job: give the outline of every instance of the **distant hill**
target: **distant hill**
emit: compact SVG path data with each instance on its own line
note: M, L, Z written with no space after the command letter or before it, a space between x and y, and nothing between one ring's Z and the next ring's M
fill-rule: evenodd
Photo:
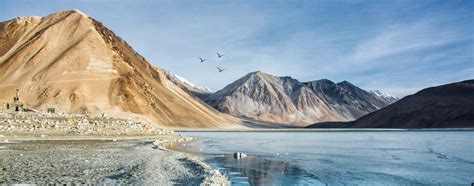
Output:
M461 82L423 89L415 94L406 97L387 107L364 116L352 122L338 123L320 123L308 126L310 128L337 128L341 127L354 128L457 128L474 127L474 80L467 80Z
M299 125L303 126L309 123L325 121L342 121L353 120L361 116L387 106L398 98L388 99L385 97L381 97L376 94L365 91L346 81L337 84L327 79L308 82L301 82L290 77L280 77L258 71L248 74L211 95L204 100L209 104L220 111L231 114L263 121Z

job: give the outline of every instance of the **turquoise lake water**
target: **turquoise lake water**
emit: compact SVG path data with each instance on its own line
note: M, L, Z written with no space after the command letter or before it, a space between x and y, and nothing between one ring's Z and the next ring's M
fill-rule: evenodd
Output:
M323 131L297 132L179 132L183 134L201 139L181 147L182 150L202 154L207 162L229 176L233 185L379 185L469 185L474 182L474 131ZM247 158L238 160L233 158L232 154L237 151L247 154Z

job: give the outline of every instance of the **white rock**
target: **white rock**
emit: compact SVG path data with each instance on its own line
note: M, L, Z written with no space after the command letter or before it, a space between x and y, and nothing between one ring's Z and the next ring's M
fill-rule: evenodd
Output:
M235 152L234 154L234 158L237 159L245 158L248 156L246 154L239 152Z

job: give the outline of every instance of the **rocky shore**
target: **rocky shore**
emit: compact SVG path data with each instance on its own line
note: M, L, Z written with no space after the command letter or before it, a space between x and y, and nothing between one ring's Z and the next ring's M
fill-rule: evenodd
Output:
M217 171L204 164L200 158L183 153L157 148L152 141L145 140L101 141L82 140L78 141L16 141L0 143L0 184L11 184L22 183L43 185L48 184L136 184L140 185L147 184L168 185L184 183L194 185L205 184L228 185L227 179Z
M142 136L165 135L171 134L173 131L160 128L152 124L134 119L123 119L104 116L97 117L84 115L70 114L51 114L39 112L4 112L0 114L0 134L5 135L12 136L16 135L21 136L41 136L45 137L49 135L54 136L129 136Z
M177 134L170 130L159 128L149 123L128 119L122 119L106 117L96 117L80 115L64 114L28 113L0 113L0 184L17 184L21 183L34 184L106 184L171 185L176 184L207 185L229 185L228 179L218 171L205 164L200 157L186 153L167 150L167 146L192 140L192 138Z

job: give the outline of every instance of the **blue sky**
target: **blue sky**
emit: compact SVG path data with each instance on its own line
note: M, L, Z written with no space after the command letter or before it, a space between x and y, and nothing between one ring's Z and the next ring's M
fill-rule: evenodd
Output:
M67 9L78 9L102 22L125 40L149 61L158 66L172 71L198 85L208 87L215 91L252 71L258 70L280 76L291 76L302 81L308 81L326 78L336 82L347 80L365 89L377 89L401 97L415 92L426 87L474 78L474 1L429 1L425 0L411 1L394 0L364 1L355 0L339 1L250 1L203 1L199 0L187 1L142 1L138 0L116 1L14 1L2 0L0 4L0 20L5 21L16 17L36 15L45 16L51 13ZM217 73L216 65L229 70L222 73ZM201 64L197 57L202 57L208 59L207 63ZM225 54L222 59L217 59L215 51Z

